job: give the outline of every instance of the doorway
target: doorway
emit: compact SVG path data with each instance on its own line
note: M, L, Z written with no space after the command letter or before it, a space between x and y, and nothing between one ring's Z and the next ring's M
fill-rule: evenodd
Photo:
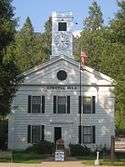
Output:
M54 140L56 144L56 140L63 138L62 137L62 128L60 127L54 127Z

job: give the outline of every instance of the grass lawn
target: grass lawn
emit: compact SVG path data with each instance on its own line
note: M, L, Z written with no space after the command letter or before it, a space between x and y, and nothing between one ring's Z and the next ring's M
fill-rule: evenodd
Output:
M46 159L48 157L47 155L43 155L31 152L29 153L28 151L27 153L22 151L14 151L13 153L13 157L11 153L12 152L1 152L0 155L0 162L8 162L12 161L16 163L41 163L42 161L42 159Z
M102 158L102 156L100 160L100 165L104 166L102 165L111 166L125 166L125 153L121 153L120 155L120 153L116 153L115 156L115 158L113 162L111 161L109 157ZM96 157L95 155L89 155L91 156L86 156L82 157L82 156L76 158L80 160L81 160L83 164L88 165L94 165L94 164Z
M48 158L48 155L44 155L31 152L19 151L14 151L13 154L13 158L11 153L12 152L0 152L0 162L9 162L13 159L13 162L18 163L40 163L47 158ZM115 159L113 163L109 158L110 157L104 157L106 158L101 157L100 159L100 163L103 167L103 165L109 166L113 165L114 166L125 166L125 153L119 153L115 154ZM86 165L94 165L95 159L96 159L96 155L94 154L87 156L77 156L76 159L82 161L83 164Z

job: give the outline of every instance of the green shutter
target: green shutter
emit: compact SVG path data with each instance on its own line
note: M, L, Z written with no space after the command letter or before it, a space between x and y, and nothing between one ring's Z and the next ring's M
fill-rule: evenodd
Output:
M82 100L83 112L84 114L85 112L84 102L86 97L85 98L83 95Z
M43 129L41 129L42 133L42 138L40 139L44 140L44 126L43 124L41 128Z
M45 96L42 96L42 113L45 113Z
M29 95L28 98L28 113L31 113L31 95Z
M67 113L70 113L70 96L67 96Z
M95 132L95 126L93 126L93 143L95 143L95 137L96 139Z
M31 143L31 125L28 125L27 134L27 142L30 143Z
M79 113L81 113L81 96L79 96L79 107L78 105L79 109Z
M55 96L53 96L53 113L56 113L56 105L57 97Z
M81 124L79 127L79 135L78 136L79 140L79 144L81 144Z
M92 113L95 113L95 96L92 96Z

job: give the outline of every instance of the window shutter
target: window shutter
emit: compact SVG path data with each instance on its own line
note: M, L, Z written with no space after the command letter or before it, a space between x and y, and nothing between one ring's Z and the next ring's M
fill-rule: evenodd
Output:
M45 96L42 96L42 113L45 113Z
M92 113L95 113L95 96L92 96Z
M79 96L79 113L81 113L81 96Z
M41 139L44 140L44 124L43 126L42 124L41 129L42 134Z
M31 125L28 125L27 136L27 142L30 143L31 143Z
M29 95L28 98L28 113L31 113L31 95Z
M84 105L85 97L83 95L82 100L83 112L84 113L85 113L85 109Z
M79 127L79 136L78 134L79 140L79 144L81 144L81 124Z
M67 96L67 113L70 113L70 96Z
M95 143L95 126L93 126L93 143Z
M53 96L53 113L56 113L56 105L57 97L55 96Z

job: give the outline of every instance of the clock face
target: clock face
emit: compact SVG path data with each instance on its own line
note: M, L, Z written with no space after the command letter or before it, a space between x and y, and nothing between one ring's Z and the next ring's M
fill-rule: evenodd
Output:
M56 36L54 40L54 41L56 45L59 49L67 49L70 45L70 43L69 36L64 33L61 33L57 35Z

